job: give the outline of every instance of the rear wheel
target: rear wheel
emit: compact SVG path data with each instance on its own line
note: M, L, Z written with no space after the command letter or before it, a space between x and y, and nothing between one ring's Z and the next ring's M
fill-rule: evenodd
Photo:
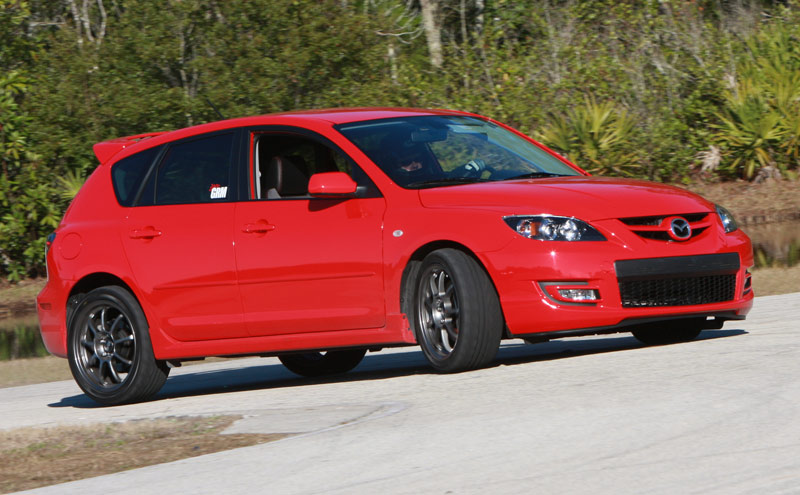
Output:
M702 331L705 318L688 318L655 323L646 325L632 331L633 336L642 343L646 345L663 345L690 341L696 338Z
M106 405L114 405L145 400L158 392L166 380L169 370L165 362L155 360L153 353L146 318L136 299L126 290L117 286L106 286L91 291L79 304L69 330L68 347L68 358L71 371L78 385L91 399Z
M453 372L477 368L488 364L495 356L499 347L503 329L503 318L499 300L491 280L476 261L462 251L448 248L435 251L425 257L417 275L414 307L416 337L429 363L438 371Z
M324 352L316 352L296 354L280 355L279 359L286 368L299 375L306 377L317 377L348 372L357 366L362 360L366 353L366 349L356 349L352 350L335 350Z

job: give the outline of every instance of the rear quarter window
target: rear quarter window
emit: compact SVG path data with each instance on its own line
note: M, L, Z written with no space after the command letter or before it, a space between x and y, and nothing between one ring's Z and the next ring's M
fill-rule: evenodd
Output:
M225 201L232 196L228 183L233 156L234 132L205 136L171 145L157 168L155 187L155 205L203 203Z
M160 148L156 147L131 155L117 162L112 166L112 179L114 191L120 205L128 207L133 205L141 185Z

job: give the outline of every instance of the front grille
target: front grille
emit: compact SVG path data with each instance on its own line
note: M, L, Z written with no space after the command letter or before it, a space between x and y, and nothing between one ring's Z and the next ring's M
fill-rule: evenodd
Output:
M620 218L619 220L627 226L634 233L643 238L648 239L668 242L673 240L669 234L670 224L664 220L673 217L681 217L688 221L692 229L690 239L697 237L711 225L709 217L709 213L689 213L684 214Z
M713 303L734 300L736 288L736 274L741 266L738 253L713 254L677 257L653 258L615 261L615 267L620 293L622 306L628 308L639 307L682 306Z
M733 300L735 295L736 281L736 274L688 277L649 279L641 280L619 281L620 294L623 307L644 307L683 306L713 303Z
M666 215L655 216L620 218L620 221L630 226L658 226L666 218L670 216L681 216L691 223L699 222L705 219L708 215L708 213L692 213L688 214Z

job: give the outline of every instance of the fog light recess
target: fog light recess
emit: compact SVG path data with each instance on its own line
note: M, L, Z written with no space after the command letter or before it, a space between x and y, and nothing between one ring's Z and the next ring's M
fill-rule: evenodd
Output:
M600 292L598 288L590 286L588 282L540 282L539 284L542 290L549 300L562 304L593 305L601 302Z
M563 299L578 302L596 302L599 298L599 292L594 289L558 289L558 293Z

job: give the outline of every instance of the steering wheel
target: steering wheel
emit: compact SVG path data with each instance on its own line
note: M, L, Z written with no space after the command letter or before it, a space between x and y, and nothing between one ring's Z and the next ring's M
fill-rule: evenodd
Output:
M483 159L474 159L454 169L451 173L454 177L480 177L484 171L494 172L493 168L486 165Z

